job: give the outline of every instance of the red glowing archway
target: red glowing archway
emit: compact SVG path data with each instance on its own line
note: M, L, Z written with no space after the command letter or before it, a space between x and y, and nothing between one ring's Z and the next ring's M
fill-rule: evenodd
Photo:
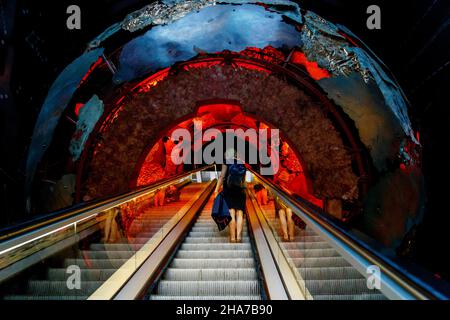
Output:
M216 100L203 101L199 102L196 113L188 117L183 119L166 131L161 133L160 139L150 146L141 158L136 167L135 172L136 177L133 181L131 187L143 186L148 185L183 172L183 166L174 164L171 159L170 152L177 146L169 139L161 139L164 137L170 137L173 131L178 128L191 129L196 125L201 124L203 131L213 128L223 132L227 129L240 129L244 130L251 129L270 129L274 127L257 119L255 116L244 113L237 101ZM280 168L277 174L273 177L275 182L281 185L293 193L298 195L316 205L322 207L323 201L314 197L311 188L312 184L304 170L297 152L291 147L284 134L281 133L282 146L280 151ZM253 148L258 149L258 145L247 139L246 142L250 144ZM199 145L192 142L192 151L195 152Z

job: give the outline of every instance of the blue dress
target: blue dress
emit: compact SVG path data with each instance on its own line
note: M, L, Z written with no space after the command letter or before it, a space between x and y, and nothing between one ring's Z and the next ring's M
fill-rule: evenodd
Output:
M246 195L245 191L245 187L238 188L236 187L231 187L233 188L228 187L227 182L228 177L229 173L229 165L227 165L227 169L226 174L223 181L223 195L229 209L241 210L241 211L245 212ZM245 179L245 177L242 178Z

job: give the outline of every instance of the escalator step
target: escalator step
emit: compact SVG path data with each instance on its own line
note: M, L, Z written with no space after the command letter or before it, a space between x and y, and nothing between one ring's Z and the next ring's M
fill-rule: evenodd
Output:
M322 279L320 280L305 280L306 286L313 297L316 295L350 295L359 294L370 293L371 289L368 289L366 279Z
M253 253L249 250L228 250L214 251L210 250L204 251L197 250L195 251L179 250L176 255L176 258L187 259L216 259L237 258L253 258Z
M60 295L69 296L78 294L83 296L92 294L93 292L103 284L103 281L81 281L81 289L69 289L67 285L66 281L51 281L31 280L28 284L28 293L34 295L49 295L53 296Z
M90 251L84 250L80 252L79 253L79 258L100 259L130 259L135 253L136 252L130 251L115 251L111 250L107 251Z
M311 258L305 257L307 258L290 258L296 268L311 268L344 267L351 266L344 258L340 257L321 257Z
M134 251L136 250L132 247L136 247L132 244L126 243L110 243L112 244L104 243L105 244L99 243L95 243L90 245L90 250L103 251Z
M185 243L228 243L230 242L228 237L188 237L185 239ZM250 241L248 236L243 236L242 238L242 242L248 242Z
M239 281L242 280L257 280L257 275L256 270L252 268L232 269L177 269L169 268L164 275L164 280L179 281L212 281L218 279Z
M192 231L190 232L189 233L189 237L212 237L222 237L226 236L226 233L225 233L214 231ZM247 231L243 231L241 235L245 237L248 236L248 232Z
M253 258L243 258L241 259L174 259L171 265L171 268L193 269L214 268L222 268L226 269L231 268L233 269L238 268L255 268L255 262Z
M228 232L226 230L219 232L217 225L205 226L195 226L195 224L193 228L192 226L191 232L211 232L224 233Z
M76 265L80 267L80 268L93 269L117 269L121 267L128 259L94 259L90 260L78 259L69 258L71 259L66 259L64 262L64 266L67 267L72 265Z
M212 296L252 296L260 294L259 281L173 281L163 280L159 283L156 294L172 296Z
M332 249L295 249L293 250L286 250L286 251L292 259L293 258L303 258L308 257L312 258L317 257L340 257L339 253L336 250Z
M193 250L191 251L199 250L203 251L210 250L251 250L251 244L249 243L183 243L181 247L181 250Z
M335 279L360 279L364 277L354 268L349 266L347 267L311 268L299 268L297 269L301 275L303 279L310 280Z
M117 269L81 269L81 281L106 281ZM47 273L47 279L54 281L63 281L67 280L70 274L68 274L66 269L62 268L50 268Z
M325 242L281 242L281 246L285 249L287 250L304 249L308 250L311 249L328 249L332 247L327 243Z

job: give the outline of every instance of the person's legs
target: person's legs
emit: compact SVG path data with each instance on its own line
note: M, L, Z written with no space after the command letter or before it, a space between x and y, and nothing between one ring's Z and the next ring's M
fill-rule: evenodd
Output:
M262 191L258 191L257 193L256 191L256 197L258 204L263 205L263 202Z
M290 240L293 241L295 236L295 226L294 222L292 218L292 210L289 208L287 208L286 211L287 221L289 236Z
M157 207L159 206L159 201L158 199L160 191L159 190L155 193L154 198L154 206Z
M237 241L241 241L241 237L243 226L243 211L241 210L237 210L236 217L236 224L237 222L236 229L237 229L236 232L237 233L236 238Z
M154 197L154 203L155 207L163 206L164 205L165 195L165 190L161 190L161 189L157 191Z
M264 190L261 190L261 194L262 202L263 205L267 205L268 203L268 194L266 189L262 189Z
M159 199L159 206L164 206L165 202L165 190L161 190L160 196Z
M286 241L288 241L289 240L288 231L287 225L286 214L285 210L281 209L280 209L278 213L281 227L283 235L283 239Z
M229 224L230 236L230 240L231 242L235 242L236 240L236 213L234 209L230 209L229 211L232 219Z

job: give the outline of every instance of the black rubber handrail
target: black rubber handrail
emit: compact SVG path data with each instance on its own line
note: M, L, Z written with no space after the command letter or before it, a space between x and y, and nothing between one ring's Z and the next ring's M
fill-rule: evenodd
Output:
M0 232L0 243L20 236L29 232L46 227L57 222L91 211L95 209L113 202L119 201L133 196L133 195L158 189L165 185L170 184L187 177L195 173L209 169L214 167L214 165L210 165L208 166L197 169L157 182L151 185L138 188L128 192L119 194L114 196L91 201L73 206L44 215L32 220L27 221L23 223L1 229Z
M276 185L271 181L250 168L248 168L255 176L258 180L267 186L289 206L293 209L296 209L311 219L327 232L344 243L351 249L371 264L379 266L383 274L389 276L398 285L416 299L422 300L437 299L449 300L449 295L438 291L403 268L393 261L382 255L354 236L331 220L326 218L319 208L312 205L308 205L297 200L290 193Z

